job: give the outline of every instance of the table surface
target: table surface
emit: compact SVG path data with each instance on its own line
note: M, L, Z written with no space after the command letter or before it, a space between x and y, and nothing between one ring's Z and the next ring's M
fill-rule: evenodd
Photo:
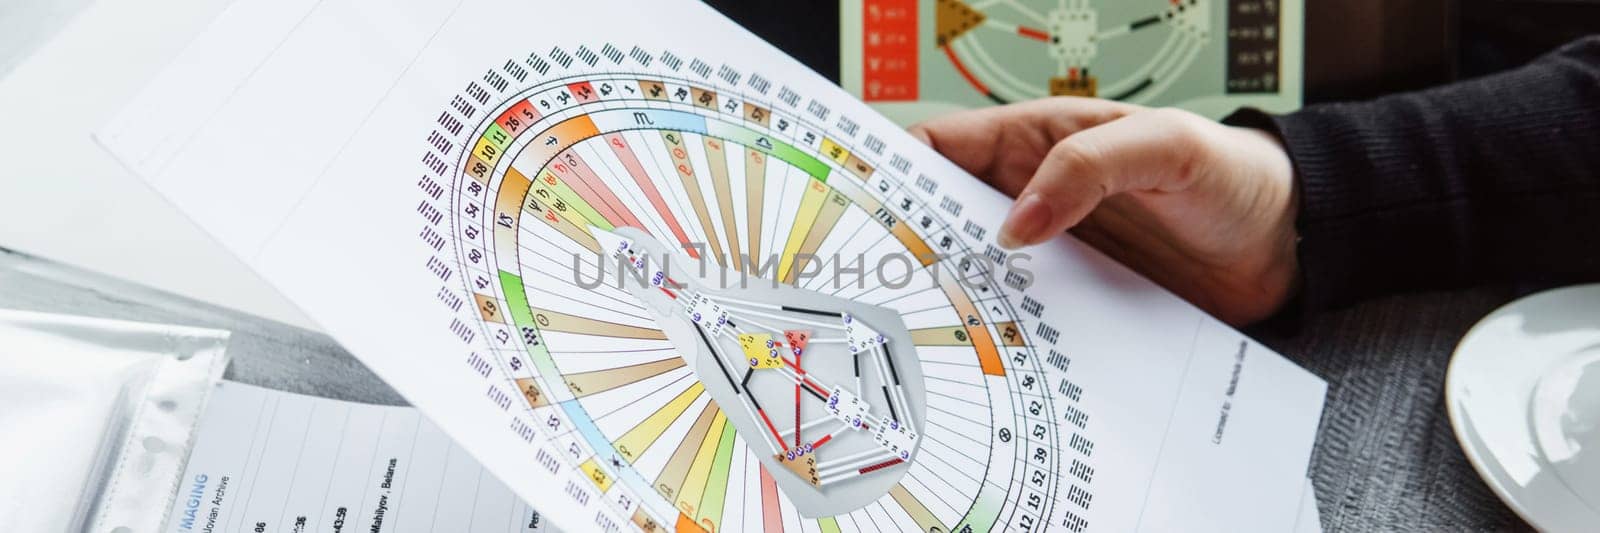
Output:
M1324 528L1329 531L1518 531L1533 530L1496 497L1468 463L1448 419L1444 397L1445 376L1452 353L1466 332L1483 316L1529 291L1504 287L1487 287L1468 290L1395 296L1311 318L1293 335L1253 332L1253 336L1329 382L1326 404L1310 466Z
M1411 530L1525 530L1530 529L1495 497L1467 463L1447 421L1442 390L1448 359L1459 339L1479 318L1518 295L1508 288L1483 289L1396 297L1312 318L1297 334L1256 336L1329 382L1327 402L1310 467L1324 528L1329 531ZM227 379L295 392L362 402L403 405L404 399L326 335L44 260L0 249L0 307L217 328L232 331Z

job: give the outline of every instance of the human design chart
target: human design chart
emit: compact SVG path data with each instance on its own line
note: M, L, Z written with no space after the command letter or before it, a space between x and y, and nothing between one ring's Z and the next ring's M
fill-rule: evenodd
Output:
M785 514L822 519L820 527L880 496L908 526L953 530L990 520L1005 504L1007 493L961 471L1033 480L1038 502L1055 497L1063 474L1076 467L1080 484L1094 475L1090 455L1055 463L1064 454L1039 368L1051 356L1031 351L1010 301L985 280L974 287L956 279L962 269L998 269L996 248L987 256L971 254L933 206L918 206L909 192L814 123L835 116L819 103L785 112L705 81L746 82L730 68L695 81L670 74L674 63L689 77L712 68L700 60L662 55L667 71L649 77L583 76L533 86L499 104L461 164L455 189L480 197L458 198L457 227L484 240L458 240L457 268L467 276L488 339L508 339L501 356L542 426L564 433L575 462L606 490L618 483L640 500L634 523L718 528L725 522L781 525ZM690 265L702 253L719 269L766 273L800 294L714 294L661 279L657 290L632 295L608 286L580 289L568 258L611 257L623 239L607 232L653 230L628 244L662 252L682 247ZM925 274L942 254L945 271L900 287L871 278L833 288L827 275L797 280L802 270L830 269L794 257L904 257ZM607 55L643 65L650 52L600 44L533 62L529 72ZM926 371L940 379L921 402L923 383L899 379L897 364L912 378ZM1081 432L1067 443L1092 451L1093 439ZM760 395L773 381L795 396ZM593 348L623 347L615 357L595 358ZM1087 413L1069 404L1072 419L1087 427ZM525 64L515 64L498 79L512 79ZM1083 387L1069 383L1061 387L1081 397ZM926 429L917 420L924 408L930 413ZM873 327L896 326L888 337Z
M1303 65L1302 0L1043 0L856 0L841 3L841 80L847 90L908 125L933 113L1054 96L1094 97L1153 106L1178 106L1215 118L1246 105L1285 113L1299 106Z
M564 530L966 531L1290 528L1294 523L1324 387L1319 380L1074 240L1023 253L1001 251L992 234L1008 202L833 86L697 2L604 4L558 9L547 3L468 0L452 5L239 0L99 136L102 143L259 271L513 489ZM510 22L530 24L537 31L484 31Z

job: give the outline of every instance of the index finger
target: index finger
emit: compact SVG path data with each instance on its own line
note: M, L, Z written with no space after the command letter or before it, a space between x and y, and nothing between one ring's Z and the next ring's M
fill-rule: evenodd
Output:
M1019 197L999 232L1002 246L1014 248L1042 242L1078 224L1107 197L1132 190L1181 190L1193 177L1193 161L1199 155L1201 134L1196 130L1199 117L1166 109L1135 114L1070 136L1055 145Z
M1138 106L1100 99L1071 97L1053 97L1000 106L955 112L922 122L909 128L910 133L970 173L984 178L991 174L1000 155L1005 151L1032 150L1041 158L1059 140L1078 131L1108 122L1142 109Z

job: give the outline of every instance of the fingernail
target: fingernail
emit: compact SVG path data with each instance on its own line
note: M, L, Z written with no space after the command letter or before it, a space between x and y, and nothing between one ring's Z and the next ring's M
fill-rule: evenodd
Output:
M913 128L908 130L908 133L922 143L929 146L932 145L931 139L923 129L919 128Z
M1014 250L1041 240L1052 222L1053 212L1050 206L1038 193L1031 192L1026 194L1013 205L999 233L998 242L1001 247Z

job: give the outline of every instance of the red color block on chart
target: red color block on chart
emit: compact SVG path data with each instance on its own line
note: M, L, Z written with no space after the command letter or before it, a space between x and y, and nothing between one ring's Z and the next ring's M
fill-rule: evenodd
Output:
M862 66L863 72L863 100L868 101L909 101L918 99L917 28L917 16L918 8L916 0L865 0L863 4Z

